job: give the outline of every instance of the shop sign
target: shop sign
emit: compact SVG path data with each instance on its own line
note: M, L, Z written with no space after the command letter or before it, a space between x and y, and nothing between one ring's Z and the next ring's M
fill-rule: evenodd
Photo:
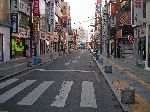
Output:
M102 41L105 42L107 38L107 17L106 12L107 14L106 7L103 7L102 12Z
M19 1L17 0L11 0L11 12L14 13L12 12L17 12L18 11Z
M132 20L131 18L132 22L132 25L142 25L143 23L143 0L133 0L132 3Z
M128 35L128 40L130 41L134 41L134 35L130 34L132 35Z
M12 27L12 33L18 33L18 13L12 13L11 17Z
M50 32L53 33L54 32L55 24L55 6L54 8L55 4L55 0L51 0L50 3L50 7L49 5L50 11L50 16L48 17L50 17L49 21L50 27Z
M39 0L34 0L33 5L33 16L40 16L39 4Z
M19 11L20 11L30 16L30 6L26 3L21 0L20 0L19 7Z

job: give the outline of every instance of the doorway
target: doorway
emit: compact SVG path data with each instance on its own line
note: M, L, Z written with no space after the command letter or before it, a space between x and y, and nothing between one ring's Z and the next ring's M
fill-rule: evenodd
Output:
M0 62L3 61L3 34L0 33Z

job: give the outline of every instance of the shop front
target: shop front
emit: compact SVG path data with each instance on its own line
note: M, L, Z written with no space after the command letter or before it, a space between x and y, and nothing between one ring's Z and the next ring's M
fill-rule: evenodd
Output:
M12 51L11 55L11 58L15 58L28 57L30 56L30 40L29 36L30 30L28 29L22 28L20 26L18 32L20 33L16 34L12 33L11 42L11 53Z

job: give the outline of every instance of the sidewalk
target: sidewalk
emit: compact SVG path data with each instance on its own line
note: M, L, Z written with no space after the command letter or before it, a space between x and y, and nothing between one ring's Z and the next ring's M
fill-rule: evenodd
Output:
M33 63L34 59L33 57L31 58L23 58L13 59L7 62L1 62L0 65L0 80L2 80L8 77L10 77L16 74L27 71L28 70L32 69L32 68L40 65L51 61L51 60L55 59L60 55L57 53L53 53L50 57L50 54L46 54L39 56L40 61L39 64L35 65ZM29 64L29 61L31 63ZM31 65L32 66L28 66L30 65Z
M112 89L117 98L125 111L130 112L150 112L150 71L147 71L134 65L132 59L128 59L114 58L106 58L106 56L101 54L100 59L103 59L103 63L102 63L98 60L99 61L95 60L97 64L102 72L105 78ZM121 101L121 90L127 87L133 87L135 90L135 103L133 104L123 104ZM112 66L112 73L106 73L104 72L105 66Z

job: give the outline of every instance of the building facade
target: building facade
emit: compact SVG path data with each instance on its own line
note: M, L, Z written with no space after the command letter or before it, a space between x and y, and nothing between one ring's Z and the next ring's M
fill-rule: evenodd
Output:
M10 60L10 31L11 25L10 21L11 23L10 18L10 0L1 0L0 3L0 8L1 6L0 13L1 13L0 16L0 62L3 61L5 62Z

